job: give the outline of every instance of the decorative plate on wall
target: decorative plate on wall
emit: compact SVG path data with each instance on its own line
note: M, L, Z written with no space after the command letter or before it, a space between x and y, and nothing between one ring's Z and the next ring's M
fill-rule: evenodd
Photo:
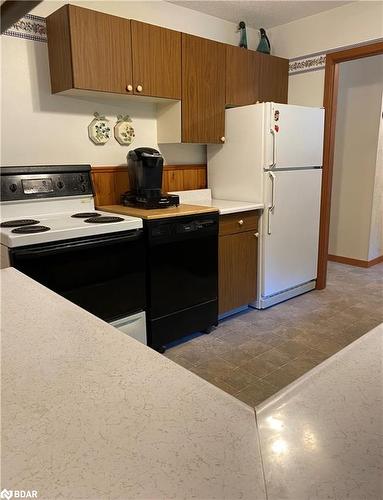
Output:
M101 145L105 144L110 138L111 134L111 130L109 125L109 121L106 117L99 114L100 113L94 112L94 118L88 127L88 133L89 137L94 144Z
M129 115L117 115L117 122L114 128L114 134L115 138L119 144L124 145L129 145L134 141L135 135L134 129L131 124L132 121Z

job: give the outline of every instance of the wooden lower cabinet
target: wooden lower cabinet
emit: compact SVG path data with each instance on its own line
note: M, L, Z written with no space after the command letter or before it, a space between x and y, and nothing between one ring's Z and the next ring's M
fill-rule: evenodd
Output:
M219 235L219 315L231 310L248 304L256 300L257 264L258 238L257 227L247 231L239 231L232 234Z

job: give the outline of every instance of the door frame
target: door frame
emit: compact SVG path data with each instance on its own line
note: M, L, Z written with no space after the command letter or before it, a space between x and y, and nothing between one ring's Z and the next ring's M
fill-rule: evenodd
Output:
M369 44L326 54L324 93L325 122L324 137L323 163L319 236L317 280L316 289L322 289L326 288L330 221L331 198L335 139L336 119L339 75L339 64L347 61L383 54L383 41Z

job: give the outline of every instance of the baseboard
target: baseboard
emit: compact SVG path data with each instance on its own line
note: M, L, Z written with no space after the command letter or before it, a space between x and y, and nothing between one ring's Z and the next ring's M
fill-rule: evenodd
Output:
M369 261L368 262L368 267L370 267L383 262L383 255L380 256L375 258Z
M333 255L329 254L327 260L358 267L367 268L368 268L377 264L383 262L383 255L369 261L356 259L340 256Z

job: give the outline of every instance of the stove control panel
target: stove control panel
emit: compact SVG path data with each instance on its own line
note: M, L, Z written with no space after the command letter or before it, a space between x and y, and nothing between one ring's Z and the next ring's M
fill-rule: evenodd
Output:
M12 201L45 198L75 196L93 194L90 173L90 169L79 171L54 171L59 169L40 167L39 171L33 172L33 169L38 167L21 167L18 173L14 167L3 168L1 172L1 197L2 201ZM31 169L30 173L26 170Z

